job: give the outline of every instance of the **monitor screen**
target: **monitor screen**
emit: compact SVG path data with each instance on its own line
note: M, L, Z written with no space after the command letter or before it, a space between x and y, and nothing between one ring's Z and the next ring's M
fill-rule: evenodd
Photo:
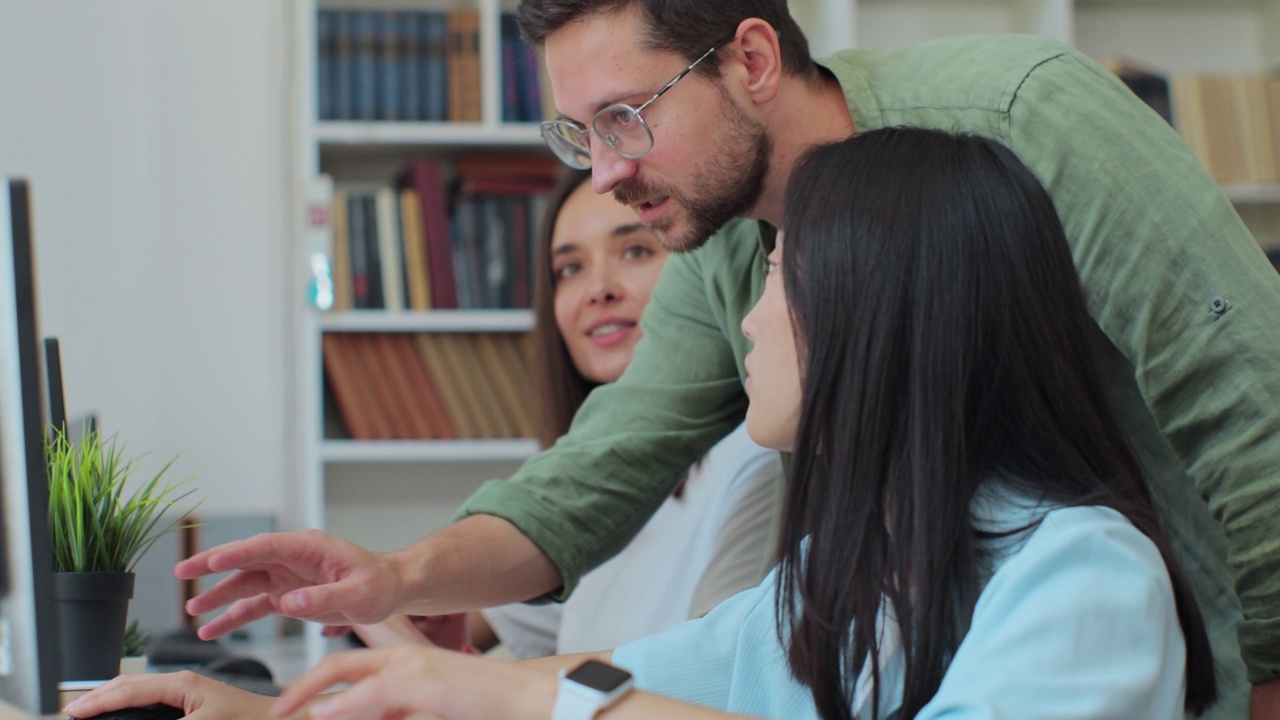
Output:
M53 603L53 558L48 527L48 491L43 455L44 421L29 185L24 180L10 180L0 190L0 486L0 541L2 545L3 595L0 599L0 701L31 714L57 711L57 642Z

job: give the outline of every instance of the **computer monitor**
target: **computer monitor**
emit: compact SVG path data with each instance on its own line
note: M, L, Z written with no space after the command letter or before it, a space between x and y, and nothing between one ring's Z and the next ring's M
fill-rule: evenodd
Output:
M57 629L52 603L54 562L48 527L48 489L43 454L45 428L37 315L29 184L22 180L9 180L0 191L0 486L0 518L3 555L4 594L0 601L0 702L32 715L58 711Z

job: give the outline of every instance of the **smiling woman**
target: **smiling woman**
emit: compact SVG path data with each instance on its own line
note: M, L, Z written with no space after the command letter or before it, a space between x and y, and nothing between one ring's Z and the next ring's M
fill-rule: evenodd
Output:
M634 212L605 195L597 195L584 183L568 196L560 211L551 242L551 269L554 280L554 315L559 332L578 371L588 379L599 384L616 380L629 363L640 336L639 319L668 254L654 235L642 225Z
M773 565L782 489L782 470L778 454L754 443L741 426L710 449L685 475L633 541L613 558L585 576L563 605L509 605L467 614L392 621L356 630L368 645L384 645L427 638L441 647L486 650L501 642L518 658L608 649L702 615L733 594L756 585ZM544 416L539 439L548 447L567 431L577 410L593 388L616 381L628 367L642 335L640 320L669 254L632 209L592 190L587 171L569 172L550 198L536 248L535 314L536 382Z

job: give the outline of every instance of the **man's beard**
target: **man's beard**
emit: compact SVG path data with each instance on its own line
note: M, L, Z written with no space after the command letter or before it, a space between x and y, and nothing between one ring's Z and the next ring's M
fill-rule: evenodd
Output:
M693 172L690 185L696 193L686 196L667 184L650 184L634 179L621 182L612 190L616 201L631 206L642 201L660 197L668 197L673 207L651 226L663 246L671 252L688 252L700 248L711 235L733 218L744 215L754 207L762 194L773 143L763 125L746 115L725 90L721 89L723 128L720 133L724 140L709 153L710 157ZM681 215L685 218L683 231L672 230Z

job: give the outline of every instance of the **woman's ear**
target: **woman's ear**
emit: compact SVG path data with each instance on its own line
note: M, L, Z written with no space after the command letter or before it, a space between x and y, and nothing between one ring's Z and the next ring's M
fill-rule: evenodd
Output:
M748 18L740 23L737 29L733 60L740 63L745 70L744 88L754 103L765 103L773 99L776 94L783 75L782 61L777 33L770 24L759 18Z

